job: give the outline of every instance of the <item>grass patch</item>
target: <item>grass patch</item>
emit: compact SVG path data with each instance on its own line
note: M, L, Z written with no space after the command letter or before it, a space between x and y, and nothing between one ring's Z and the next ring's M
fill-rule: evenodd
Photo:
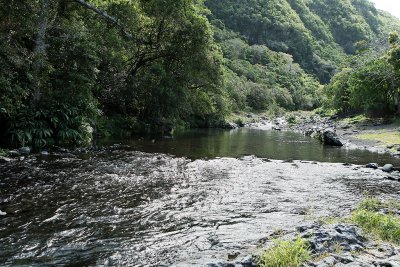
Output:
M297 238L296 240L292 241L288 241L278 240L274 241L274 245L272 247L262 254L259 260L258 266L263 267L300 267L304 263L311 258L311 253L307 241L301 238Z
M396 132L380 132L378 133L364 134L356 135L355 137L359 139L366 140L376 141L381 143L384 145L389 145L400 144L400 133Z
M356 210L352 215L352 221L359 226L366 232L384 241L388 241L400 245L400 216L395 215L395 211L397 211L400 206L400 203L393 201L384 202L376 198L367 198L361 202L358 206ZM383 214L378 211L385 208L388 212L388 214Z
M7 155L9 151L10 150L2 149L0 147L0 156L7 156Z
M369 119L364 115L362 114L357 116L345 118L339 121L343 122L341 123L350 124L358 124L366 122Z

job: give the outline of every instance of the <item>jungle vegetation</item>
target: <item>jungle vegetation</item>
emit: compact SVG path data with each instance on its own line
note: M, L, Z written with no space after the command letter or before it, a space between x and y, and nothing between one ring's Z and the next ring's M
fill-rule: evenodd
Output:
M178 127L222 127L230 113L242 111L289 110L311 110L321 106L344 111L382 107L392 111L399 102L399 67L400 57L398 35L391 33L400 30L399 20L382 11L377 10L369 0L205 0L0 0L0 146L12 146L87 145L95 135L128 135L139 132L163 132Z

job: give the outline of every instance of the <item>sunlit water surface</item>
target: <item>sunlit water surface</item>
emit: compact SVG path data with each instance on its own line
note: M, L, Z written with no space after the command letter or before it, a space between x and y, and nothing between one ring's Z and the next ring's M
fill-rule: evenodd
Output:
M262 238L279 229L293 229L300 224L326 216L345 216L365 192L379 196L399 198L399 183L385 179L386 175L382 172L342 163L363 164L370 162L398 164L397 160L385 155L380 155L362 151L323 147L313 139L291 132L277 132L252 129L241 129L236 131L200 130L179 135L173 139L142 140L134 139L125 142L131 148L123 149L114 149L73 158L56 158L23 161L0 165L0 210L8 214L0 217L0 266L201 266L227 259L228 254L235 251L240 252L239 258L253 252ZM114 144L117 140L108 140L101 144Z

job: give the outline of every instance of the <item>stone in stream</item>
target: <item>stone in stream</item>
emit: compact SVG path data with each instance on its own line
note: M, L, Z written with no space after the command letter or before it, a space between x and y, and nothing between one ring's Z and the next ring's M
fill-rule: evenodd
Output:
M31 152L31 148L27 147L23 147L18 150L21 155L29 155Z
M50 155L50 153L46 151L42 151L41 150L40 155L45 157Z
M377 169L379 168L379 165L376 163L368 163L366 166L366 168Z
M343 145L342 141L340 140L336 132L333 128L328 128L326 129L317 131L312 135L315 139L316 138L321 141L324 145L333 146L342 147Z
M225 128L228 129L236 129L240 127L235 123L231 122L227 122L225 125Z
M382 170L385 172L392 172L394 170L394 166L391 164L387 164L383 166Z
M7 213L0 210L0 216L4 216L8 214Z
M0 163L7 163L11 161L11 159L9 158L0 156Z
M336 132L331 128L327 129L325 129L322 134L322 139L324 144L332 146L336 146L340 147L344 145L343 144L339 138Z
M15 150L12 150L8 152L8 155L11 157L19 157L21 155L19 151Z

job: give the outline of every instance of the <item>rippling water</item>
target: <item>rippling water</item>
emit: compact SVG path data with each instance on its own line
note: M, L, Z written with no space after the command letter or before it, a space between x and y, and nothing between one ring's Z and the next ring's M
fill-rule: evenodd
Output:
M226 259L229 252L238 251L244 256L255 250L260 239L279 229L292 229L303 222L323 216L345 216L365 191L378 195L399 198L399 182L384 180L385 173L347 164L273 160L252 156L205 159L190 159L162 154L122 150L112 150L104 152L91 154L85 157L69 159L29 160L0 165L0 183L1 189L0 210L8 214L0 217L0 266L200 266Z
M135 138L123 140L122 143L129 145L137 150L152 153L168 153L176 156L180 156L195 159L199 159L221 157L240 157L250 155L266 158L286 160L290 159L326 162L343 162L357 164L364 164L372 162L376 162L381 164L392 163L400 166L400 160L394 158L387 154L382 154L372 153L366 150L358 150L324 146L316 139L308 137L296 132L286 131L281 132L254 128L243 128L230 131L215 129L201 129L189 131L178 134L173 138L165 139L139 139ZM111 145L115 143L120 143L122 140L102 140L101 144Z

